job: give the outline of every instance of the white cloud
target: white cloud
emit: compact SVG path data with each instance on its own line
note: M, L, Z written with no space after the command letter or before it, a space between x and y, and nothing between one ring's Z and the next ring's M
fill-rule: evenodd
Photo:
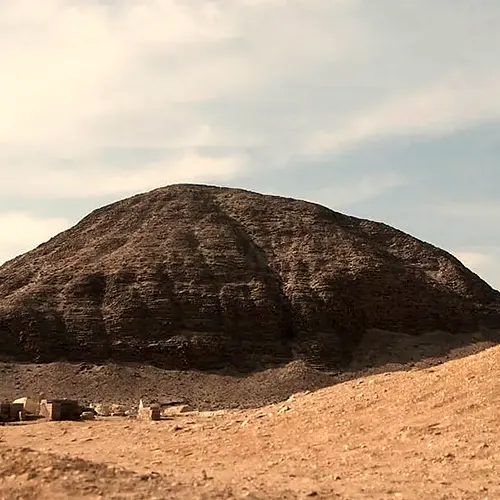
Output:
M432 136L451 132L500 118L500 104L495 97L500 87L500 68L496 71L471 80L447 81L431 85L402 96L390 99L371 110L366 110L335 129L316 131L306 138L305 151L310 154L321 154L327 152L337 152L357 146L361 143L386 137L407 135Z
M41 0L34 5L27 0L6 0L0 12L0 45L2 49L2 85L0 89L0 143L48 151L56 157L61 154L75 154L117 143L116 139L128 140L127 146L133 147L134 133L116 137L113 125L122 122L133 132L137 132L137 123L164 126L166 119L172 128L183 128L187 119L192 130L199 117L179 113L178 105L250 93L268 84L269 80L304 71L319 59L340 57L349 50L355 28L341 21L350 2L332 2L330 9L343 16L329 30L316 31L316 18L312 15L300 17L301 6L292 2L223 2L164 0L110 4ZM171 143L171 138L166 134L156 139L155 147ZM337 36L342 36L342 44L331 44ZM323 5L323 1L311 0L311 4ZM296 36L302 30L304 38ZM157 128L153 135L160 135Z
M196 153L191 152L183 155L179 158L157 162L153 164L120 170L107 168L103 165L82 165L77 168L48 168L44 171L27 176L25 171L13 171L0 186L0 194L7 195L14 192L24 197L46 197L54 199L61 198L86 198L96 196L124 196L170 184L184 182L217 182L240 173L246 167L246 160L244 156L221 157L204 157Z
M66 219L60 218L40 218L22 213L0 213L0 232L1 236L0 245L0 264L22 253L30 250L37 245L69 227L70 223Z
M458 251L454 252L454 253L457 258L468 267L474 270L478 270L483 269L489 265L493 263L492 257L484 253L468 251Z
M500 202L488 200L474 200L476 201L454 202L448 202L440 204L433 208L436 212L440 215L462 220L463 221L471 221L480 222L488 224L500 220Z
M378 174L367 174L357 179L328 187L315 191L311 200L329 207L338 211L349 209L357 204L379 196L406 184L407 180L395 173L382 173Z
M375 140L401 135L434 136L500 118L500 66L493 47L500 46L500 3L486 0L473 10L471 0L403 2L396 0L132 0L3 0L0 9L0 39L2 70L0 82L0 198L26 200L26 208L58 198L118 197L173 182L228 182L240 174L256 176L249 183L255 186L266 184L266 169L283 167L283 184L292 182L285 169L305 163L303 155L328 153L363 147ZM402 180L396 175L371 175L368 163L360 179L351 184L339 180L339 185L314 194L315 199L335 207L348 206L397 188ZM471 220L470 211L448 206L456 216ZM313 190L312 186L299 186L297 197ZM157 151L141 160L140 149ZM486 216L493 206L474 209ZM395 170L391 164L381 170Z
M0 45L2 49L2 81L0 89L0 143L13 153L47 157L54 163L63 158L80 159L85 170L87 156L97 156L100 150L114 147L195 148L200 146L258 148L266 158L292 158L305 152L313 154L355 146L380 137L402 134L435 134L500 116L500 107L496 98L500 72L493 53L489 58L487 48L494 45L495 39L485 41L481 29L470 25L470 40L462 36L470 20L479 26L498 12L494 5L472 14L463 5L433 7L436 21L429 13L430 2L423 1L417 8L385 0L376 8L367 0L192 0L162 0L105 2L76 0L5 0L0 11ZM228 116L227 108L245 106L245 111ZM0 163L0 171L7 174L11 166L8 161ZM459 54L474 54L465 64ZM278 101L285 103L280 107L271 107ZM402 20L409 29L400 30ZM250 112L253 103L260 111Z
M163 57L178 53L188 46L213 43L229 35L228 21L207 5L189 7L185 4L166 0L131 4L115 11L101 4L68 3L61 0L42 0L35 5L31 2L5 1L0 16L0 40L3 68L0 95L0 142L50 150L55 153L91 148L101 143L101 138L94 135L95 122L139 108L143 113L163 99L163 109L157 112L168 112L168 104L177 100L207 96L216 91L218 85L237 85L238 78L245 85L249 75L245 73L244 61L211 59L202 66L185 64L179 69L162 74L155 69L144 70L145 62L160 50Z
M459 249L452 252L461 262L485 280L492 286L500 291L500 261L498 256L500 255L500 248L496 247L488 247L486 248L471 248Z

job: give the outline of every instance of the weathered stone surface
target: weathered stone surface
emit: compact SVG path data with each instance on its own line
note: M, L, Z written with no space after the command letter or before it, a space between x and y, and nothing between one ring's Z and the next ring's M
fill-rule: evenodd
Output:
M165 417L178 415L180 414L187 413L194 410L188 405L182 404L184 405L166 406L160 406L161 411L161 415Z
M158 406L152 406L148 407L139 407L137 414L137 419L140 420L160 420L161 418L161 414L160 407Z
M61 420L78 420L82 413L82 409L77 401L65 399L61 400L42 400L40 404L40 415L50 420L58 421Z
M124 416L127 409L124 405L113 403L95 403L91 406L97 415L106 417L111 416Z
M127 199L93 212L74 227L28 253L0 267L0 356L17 360L51 361L55 360L84 361L114 360L150 362L169 368L215 369L232 366L242 371L303 358L315 366L334 367L347 361L367 328L413 333L436 330L459 332L485 327L500 327L500 295L449 254L386 225L343 215L311 203L238 190L194 185L174 185Z
M39 415L40 407L40 398L31 397L27 397L19 398L13 401L13 404L21 404L23 407L23 411L27 414L35 416Z
M94 410L97 415L106 417L111 416L112 408L111 410L111 405L106 403L99 403L91 405L93 410Z
M22 403L0 403L0 422L5 422L21 420L24 415L24 408Z

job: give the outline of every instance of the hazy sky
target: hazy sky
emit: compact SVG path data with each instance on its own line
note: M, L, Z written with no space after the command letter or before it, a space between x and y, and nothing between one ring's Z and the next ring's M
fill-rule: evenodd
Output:
M2 0L0 11L0 262L26 251L79 220L93 208L129 195L175 182L213 183L314 200L339 211L386 222L452 252L494 286L500 288L500 20L499 0L173 0Z

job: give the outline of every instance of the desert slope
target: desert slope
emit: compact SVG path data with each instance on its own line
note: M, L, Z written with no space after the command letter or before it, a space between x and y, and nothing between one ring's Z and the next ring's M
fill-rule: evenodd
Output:
M155 423L110 419L88 423L46 423L0 427L4 448L0 448L0 492L21 491L25 488L43 492L47 499L52 491L60 492L66 483L75 494L121 498L128 491L128 498L239 499L303 499L311 497L330 499L404 499L439 498L471 500L500 498L499 470L500 390L495 382L500 360L500 347L494 347L481 353L428 369L382 374L344 383L309 394L298 394L285 403L252 410L192 413ZM19 449L20 443L35 450L24 458ZM140 475L154 473L146 484ZM48 471L46 462L51 460L55 463ZM68 463L61 465L62 454ZM74 462L75 456L86 461ZM56 453L51 459L46 453Z

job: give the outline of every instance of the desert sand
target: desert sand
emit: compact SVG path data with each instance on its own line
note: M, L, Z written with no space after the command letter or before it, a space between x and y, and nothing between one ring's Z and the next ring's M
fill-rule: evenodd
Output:
M307 498L360 499L500 499L500 448L498 442L500 389L495 381L500 361L500 346L479 353L429 368L373 375L311 392L299 393L280 403L252 409L179 413L158 422L139 421L129 418L103 418L87 422L24 422L0 426L0 499L104 498L109 499L303 499Z

